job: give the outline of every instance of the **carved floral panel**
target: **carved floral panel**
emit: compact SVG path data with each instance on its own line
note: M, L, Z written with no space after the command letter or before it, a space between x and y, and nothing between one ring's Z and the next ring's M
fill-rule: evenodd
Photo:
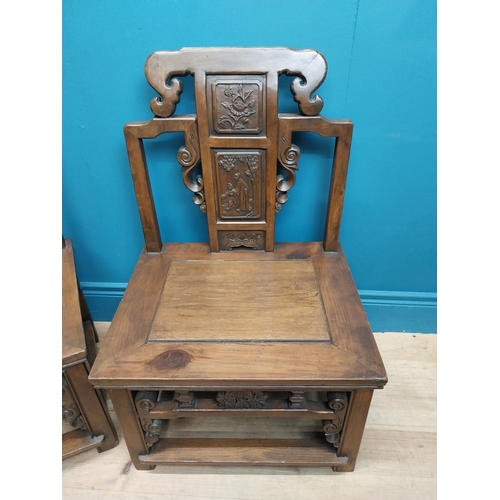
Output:
M246 134L257 135L264 131L264 89L263 84L264 78L257 75L256 78L234 80L212 76L207 79L211 83L209 96L211 112L211 129L218 134Z

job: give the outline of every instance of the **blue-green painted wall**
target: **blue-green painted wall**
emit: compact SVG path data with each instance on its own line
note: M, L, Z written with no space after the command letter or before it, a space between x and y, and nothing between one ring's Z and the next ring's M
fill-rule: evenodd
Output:
M436 0L231 1L173 0L64 0L63 5L63 234L73 239L79 276L95 319L110 321L144 242L122 132L125 122L150 119L149 100L156 95L146 82L142 68L148 55L155 50L174 50L187 46L283 46L318 49L326 58L329 68L326 80L318 91L326 103L321 113L328 118L351 118L355 126L340 239L374 331L436 332ZM278 217L276 237L278 241L321 240L332 142L310 134L294 137L302 152L297 182ZM191 194L184 188L175 155L183 136L175 134L159 141L173 149L166 157L158 144L147 144L154 193L158 206L162 234L164 241L201 241L207 238L205 217L191 202ZM187 76L178 113L194 111L192 79ZM283 77L280 110L296 112L296 105L288 95L289 78ZM175 208L176 220L165 218L166 207Z

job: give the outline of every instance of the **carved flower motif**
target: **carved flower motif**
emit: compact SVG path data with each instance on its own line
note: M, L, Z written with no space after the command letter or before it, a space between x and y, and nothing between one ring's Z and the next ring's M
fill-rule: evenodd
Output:
M218 405L225 408L240 409L260 408L265 405L267 398L267 394L261 391L227 391L223 392L220 392L217 398Z
M242 84L238 84L237 92L232 85L226 88L223 93L230 100L221 102L221 106L227 109L228 113L220 116L218 119L218 124L228 123L230 128L235 129L244 129L246 124L249 122L249 117L257 112L255 110L255 99L249 101L249 99L255 89L245 91Z

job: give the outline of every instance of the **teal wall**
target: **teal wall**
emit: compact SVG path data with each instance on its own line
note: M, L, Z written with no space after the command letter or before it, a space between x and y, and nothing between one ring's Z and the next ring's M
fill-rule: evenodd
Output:
M173 50L190 46L283 46L319 49L329 64L328 75L318 92L326 102L321 114L330 118L350 118L355 125L340 239L374 331L436 332L436 0L350 0L288 1L116 0L64 0L63 5L63 147L62 156L63 234L73 239L78 274L95 320L111 320L144 242L121 128L126 122L146 120L152 116L148 103L156 94L145 80L143 69L147 55L156 50ZM321 240L333 142L311 134L304 134L293 137L302 152L297 182L277 219L276 241ZM205 216L192 204L190 192L183 185L175 152L184 143L180 133L146 144L163 241L204 241L207 237ZM186 77L178 113L194 112L192 77ZM280 111L296 112L296 105L289 95L290 78L282 77ZM175 210L175 219L165 217L168 208ZM172 148L165 156L163 146Z

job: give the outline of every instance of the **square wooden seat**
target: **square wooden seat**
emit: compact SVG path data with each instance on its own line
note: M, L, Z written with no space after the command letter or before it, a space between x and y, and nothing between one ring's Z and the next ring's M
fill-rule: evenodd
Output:
M338 238L353 124L347 120L329 120L320 116L321 97L312 95L326 76L326 63L318 51L281 48L214 48L152 53L146 64L147 81L163 96L150 104L156 116L147 122L126 124L125 135L146 243L89 378L96 387L108 389L134 465L139 469L149 469L159 464L324 465L340 471L353 471L373 392L388 383L384 367ZM313 131L323 136L337 137L324 242L274 243L274 221L295 181L299 151L291 142L292 132ZM178 153L186 187L194 193L193 201L208 216L209 243L161 243L142 141L169 132L184 132L186 144ZM295 418L311 422L311 430L296 436L222 436L222 431L231 429L231 422L254 417L272 417L283 420L285 430ZM165 423L181 417L214 419L221 432L215 437L172 436ZM277 79L280 72L297 75L291 87L301 115L277 114ZM194 74L197 115L172 116L182 88L175 75ZM193 174L201 162L201 175Z
M72 243L70 239L63 239L62 243L62 411L63 423L69 430L62 435L62 458L65 459L85 451L96 448L100 452L111 449L118 444L117 434L108 412L104 398L100 391L96 391L88 380L89 369L95 359L97 352L97 336L92 319L84 297L80 289L76 274Z

